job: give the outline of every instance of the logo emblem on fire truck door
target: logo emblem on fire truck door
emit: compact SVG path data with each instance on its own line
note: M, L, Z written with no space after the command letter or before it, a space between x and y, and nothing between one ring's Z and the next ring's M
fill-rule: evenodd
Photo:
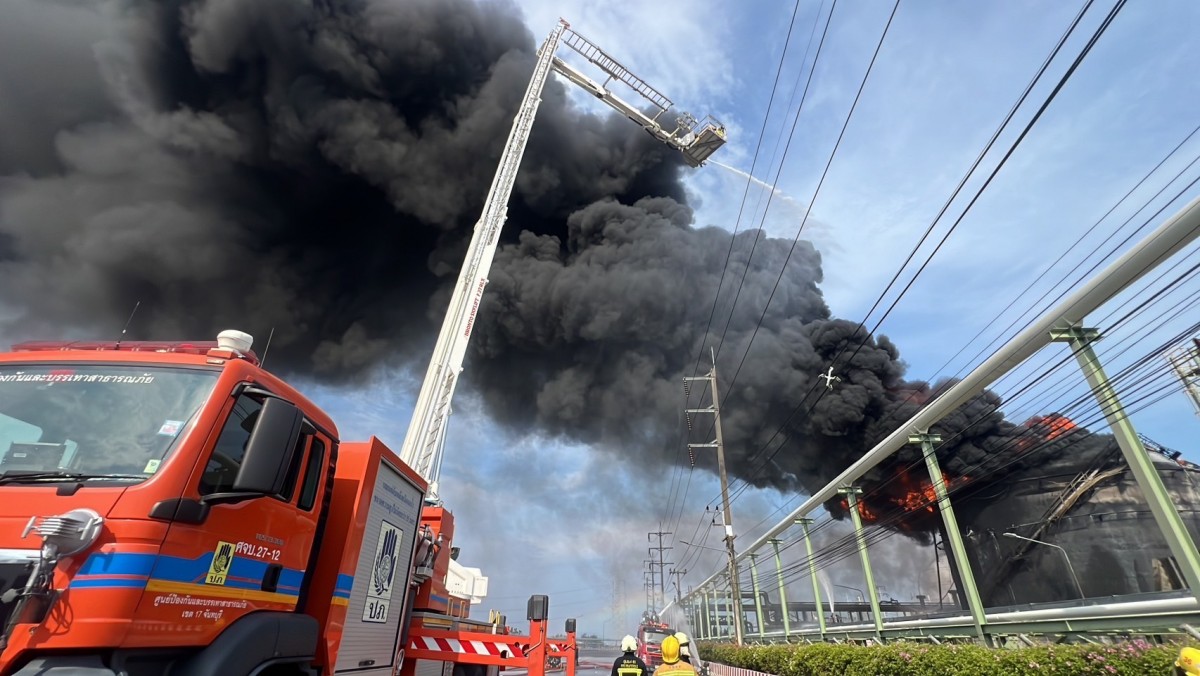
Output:
M205 584L218 585L225 585L228 573L232 564L235 548L233 544L228 542L218 541L208 573L205 580Z
M367 596L362 619L365 622L386 623L388 618L392 593L394 585L397 553L401 532L397 527L384 520L381 525L371 572L371 577L367 592Z

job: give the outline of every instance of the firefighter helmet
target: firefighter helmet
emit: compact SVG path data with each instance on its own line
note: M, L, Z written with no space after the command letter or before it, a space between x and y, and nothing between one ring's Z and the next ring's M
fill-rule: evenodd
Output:
M661 642L661 654L663 662L667 664L673 664L678 662L680 658L680 644L678 639L673 636L668 636Z
M1190 676L1200 675L1200 649L1189 647L1185 647L1181 649L1178 659L1174 662L1177 669L1177 673L1186 674Z
M680 647L680 653L681 657L690 657L689 640L687 636L684 632L676 632L673 637L678 640Z
M621 642L621 650L624 652L635 652L637 649L637 641L632 635L626 635Z

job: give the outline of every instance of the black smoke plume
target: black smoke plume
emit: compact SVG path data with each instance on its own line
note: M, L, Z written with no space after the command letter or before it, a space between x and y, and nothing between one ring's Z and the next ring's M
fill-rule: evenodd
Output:
M272 352L282 366L331 379L348 378L428 337L431 292L455 273L531 70L535 43L511 5L457 1L296 3L276 1L55 4L23 0L0 7L5 58L0 73L5 98L0 110L3 258L0 276L17 316L6 328L14 334L65 328L110 330L140 299L139 328L146 336L208 336L218 326L254 326L258 335L276 328ZM599 198L634 200L647 194L682 199L677 158L621 120L578 112L567 104L563 85L551 83L534 130L509 219L511 231L557 232L568 213ZM44 63L58 63L52 83L40 80Z
M254 0L79 3L13 0L0 4L0 275L4 333L13 339L115 336L136 301L142 301L132 338L202 338L234 326L264 337L273 328L272 368L330 382L351 382L376 368L407 365L422 369L543 35L531 35L512 4L463 0ZM682 377L691 374L697 354L723 336L719 365L738 385L723 406L732 473L756 485L803 491L817 489L882 436L927 385L905 382L898 349L886 338L868 339L856 323L832 318L820 292L820 255L809 243L772 239L757 229L738 233L727 269L728 231L695 225L681 181L684 169L676 154L618 116L573 106L563 83L551 82L543 97L470 349L466 374L496 420L514 430L564 435L654 467L683 461L677 443ZM1014 433L996 413L944 452L951 461L999 451ZM768 462L758 450L786 420L787 445ZM818 398L817 376L841 353L834 367L842 382ZM723 272L725 281L712 337L700 344ZM988 394L963 409L964 418L1000 404ZM725 326L733 289L741 293ZM792 418L798 401L813 402Z

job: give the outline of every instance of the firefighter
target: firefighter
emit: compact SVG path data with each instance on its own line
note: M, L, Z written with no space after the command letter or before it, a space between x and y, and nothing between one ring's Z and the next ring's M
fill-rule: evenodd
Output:
M1200 649L1189 647L1185 647L1181 649L1179 656L1175 662L1175 672L1176 676L1193 676L1200 675Z
M680 631L675 633L673 637L678 640L680 648L680 657L681 661L688 664L692 664L692 661L690 653L690 643L686 634Z
M622 640L620 645L623 655L617 658L612 667L611 676L650 676L650 672L643 661L636 656L637 642L633 636L627 634Z
M696 669L690 664L680 660L680 641L673 635L665 638L661 645L661 651L663 663L655 669L653 676L696 676Z

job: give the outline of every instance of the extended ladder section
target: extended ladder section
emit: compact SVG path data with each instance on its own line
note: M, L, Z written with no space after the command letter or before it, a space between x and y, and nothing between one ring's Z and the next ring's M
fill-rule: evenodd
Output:
M669 129L659 122L659 118L673 106L670 100L627 69L592 42L575 31L568 29L561 40L609 76L604 84L598 83L559 58L553 60L553 68L573 83L584 89L650 133L660 141L680 151L689 166L699 167L726 142L726 132L724 126L710 115L699 121L689 113L683 112L674 120L674 127ZM649 115L623 100L607 88L607 83L614 79L623 83L652 105Z
M609 75L625 84L656 106L662 112L669 110L673 105L670 99L653 88L640 78L632 73L591 41L572 29L568 29L562 39L562 43L572 48Z
M401 459L430 482L427 500L438 503L438 485L446 425L454 392L497 246L500 232L506 220L507 206L556 49L567 24L560 22L541 47L533 74L515 119L480 219L477 223L421 389L401 452Z
M680 151L689 165L698 167L725 142L725 128L710 117L698 123L690 114L681 114L669 132L657 120L672 107L672 102L560 20L539 50L535 68L519 108L488 195L474 232L421 389L400 455L402 460L430 482L426 501L439 504L438 486L447 423L455 390L501 232L507 216L507 207L546 82L552 70L559 72L635 122L663 142ZM561 42L567 44L614 79L624 83L652 105L655 112L648 116L554 56Z

